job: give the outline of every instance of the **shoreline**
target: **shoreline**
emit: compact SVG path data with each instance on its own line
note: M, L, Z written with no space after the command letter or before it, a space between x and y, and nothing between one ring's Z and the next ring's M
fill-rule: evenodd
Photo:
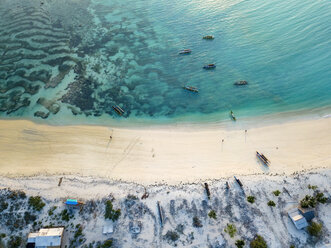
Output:
M324 118L331 118L331 106L325 106L323 107L308 109L300 109L274 113L264 114L264 115L237 117L237 121L234 123L228 114L226 118L220 119L219 117L219 113L205 115L202 119L192 115L193 120L191 121L185 120L185 116L166 119L162 119L163 122L159 122L153 119L121 118L123 117L113 118L102 116L98 118L99 122L95 122L91 117L81 116L74 117L77 121L70 123L59 123L58 120L62 116L51 116L46 119L30 118L8 117L0 117L0 121L29 121L39 125L45 125L57 127L66 126L66 127L75 126L89 126L108 127L110 126L114 128L134 130L169 129L174 127L182 129L205 128L220 128L230 130L245 129L249 128L262 127L278 124L281 124L300 121L314 120Z
M246 136L244 130L230 129L202 125L203 129L198 131L196 127L178 126L156 127L148 129L124 129L99 126L53 126L36 124L30 121L16 120L0 120L0 166L1 170L0 176L7 176L11 177L41 175L73 175L100 177L117 180L140 183L146 185L158 183L177 184L181 182L191 182L229 177L235 175L264 174L291 174L295 172L317 168L331 168L331 117L314 120L304 120L247 129ZM264 153L271 161L269 168L263 165L256 159L255 150ZM110 142L109 135L113 137Z

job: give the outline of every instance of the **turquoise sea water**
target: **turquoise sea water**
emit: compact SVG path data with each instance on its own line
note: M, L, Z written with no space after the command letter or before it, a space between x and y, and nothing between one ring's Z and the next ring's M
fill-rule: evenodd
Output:
M213 121L229 119L229 111L233 110L238 118L243 118L290 111L312 111L318 108L331 106L331 2L327 0L314 1L306 0L277 1L209 0L175 0L171 1L141 0L48 0L42 1L0 0L0 118L25 118L59 124L82 123L102 124L122 119L121 123L159 123ZM199 95L182 89L183 84L199 87ZM124 116L120 118L112 108L115 104L126 110ZM216 69L207 71L201 68L207 63L216 63ZM178 51L187 48L192 50L191 55L178 55ZM234 86L235 81L248 80L248 86ZM212 35L216 38L211 41L201 39L205 35Z

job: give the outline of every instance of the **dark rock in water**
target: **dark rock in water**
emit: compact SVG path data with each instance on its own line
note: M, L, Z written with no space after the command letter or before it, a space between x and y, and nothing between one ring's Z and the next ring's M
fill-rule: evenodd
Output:
M45 87L46 89L50 87L53 88L54 88L61 83L65 76L70 72L71 68L71 66L69 65L67 65L63 64L65 65L61 65L57 68L59 68L59 74L56 76L52 78L46 83Z
M238 81L233 84L235 85L239 85L237 86L246 85L249 83L246 81Z
M94 98L92 97L93 91L94 93L93 89L95 86L95 82L90 78L88 79L82 78L79 79L69 84L67 93L62 96L61 100L63 103L67 103L80 108L82 111L93 110L94 108Z
M44 98L39 98L37 102L39 104L43 106L53 114L56 114L60 109L60 107L58 103L57 104L55 100L51 101L53 100L48 100Z
M38 111L34 113L34 114L35 117L39 117L43 119L44 119L48 118L49 114L49 112L47 113L40 111Z

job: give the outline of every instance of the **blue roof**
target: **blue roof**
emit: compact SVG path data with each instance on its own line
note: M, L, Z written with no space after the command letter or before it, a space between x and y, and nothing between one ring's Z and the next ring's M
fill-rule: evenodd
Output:
M67 205L78 205L78 201L74 199L67 199L66 202Z

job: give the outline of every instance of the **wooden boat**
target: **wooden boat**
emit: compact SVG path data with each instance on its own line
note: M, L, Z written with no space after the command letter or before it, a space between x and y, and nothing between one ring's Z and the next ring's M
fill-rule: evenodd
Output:
M216 68L216 65L214 64L210 64L203 66L203 69L209 70L207 69L212 69Z
M256 150L256 154L259 159L266 165L269 166L270 162L261 152L261 154L257 151Z
M239 179L237 179L234 175L234 177L236 181L239 185L241 187L243 187L243 185Z
M204 36L203 39L209 40L213 40L214 38L214 36L210 35L206 35L208 36Z
M226 181L226 189L230 189L230 187L228 181Z
M198 93L199 92L197 88L192 86L183 86L183 89L193 92Z
M231 117L235 122L236 120L236 116L235 118L234 114L232 110L230 112Z
M112 106L112 107L117 113L118 114L122 116L124 114L124 110L117 105L116 106Z
M179 54L190 54L192 52L191 49L186 49L179 51Z
M241 80L243 81L238 81L234 83L234 85L239 86L246 85L249 83L247 81Z

